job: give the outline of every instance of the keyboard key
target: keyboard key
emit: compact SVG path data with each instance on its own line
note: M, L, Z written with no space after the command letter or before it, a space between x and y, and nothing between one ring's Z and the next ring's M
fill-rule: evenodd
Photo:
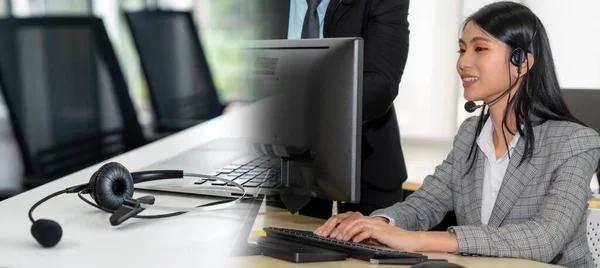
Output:
M211 175L230 180L242 184L246 187L257 187L266 181L278 177L280 172L279 168L280 160L278 157L266 156L248 156L236 160L213 173ZM225 182L217 181L209 179L202 179L193 183L200 185L210 181L212 186L233 186ZM264 185L271 187L280 185L279 180Z
M227 179L230 180L234 180L238 177L240 176L229 174L221 174L216 177Z
M230 169L221 169L217 171L219 174L228 174L234 171Z
M239 176L235 176L220 174L218 177L233 181L237 179L236 178ZM216 186L223 186L227 184L226 182L219 181L215 181L211 183L211 185Z
M234 171L240 172L244 172L244 173L249 171L254 167L243 166L239 168Z
M246 183L252 179L247 179L239 178L235 180L236 183L244 185L242 184Z
M250 187L252 188L257 187L263 182L257 182L249 181L243 184L244 187Z
M224 167L222 167L222 169L229 170L234 170L240 167L241 167L241 165L237 165L231 164L229 165L228 165Z
M209 180L205 179L200 179L196 181L195 180L194 184L199 185L200 185L206 182L207 181Z
M252 179L251 180L251 181L256 182L262 182L266 181L262 176L258 176Z
M236 176L240 176L246 173L243 172L237 171L236 171L232 172L228 175L232 175L238 177Z
M254 175L249 175L245 174L247 175L243 175L238 178L241 179L250 180L256 178L256 176Z

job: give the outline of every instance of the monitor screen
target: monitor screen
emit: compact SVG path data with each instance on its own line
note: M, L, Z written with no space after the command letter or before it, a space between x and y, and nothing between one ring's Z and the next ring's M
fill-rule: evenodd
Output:
M355 203L360 201L362 105L363 41L359 38L335 38L330 39L270 40L248 42L242 49L245 66L243 79L255 93L264 96L255 115L256 121L252 131L252 136L259 140L263 153L282 157L282 179L285 185L285 194L304 196Z

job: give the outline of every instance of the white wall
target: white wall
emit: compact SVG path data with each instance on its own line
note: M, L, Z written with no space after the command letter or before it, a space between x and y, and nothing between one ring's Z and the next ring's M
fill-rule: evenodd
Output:
M456 76L454 71L456 60L456 41L460 19L460 1L418 0L420 1L411 1L408 18L410 25L410 45L408 57L404 73L399 88L398 96L394 102L399 122L402 139L449 139L454 135L456 115L454 110L457 91Z
M572 0L567 2L562 0L524 0L525 4L540 18L548 33L553 53L559 81L562 88L579 88L600 89L600 51L598 47L600 40L600 17L598 13L600 9L600 0Z

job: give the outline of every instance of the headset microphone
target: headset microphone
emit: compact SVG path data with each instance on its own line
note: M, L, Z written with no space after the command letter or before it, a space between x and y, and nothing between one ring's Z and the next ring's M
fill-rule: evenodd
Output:
M38 243L44 247L52 247L57 244L60 240L62 236L62 229L58 223L54 221L45 219L39 219L33 223L31 229L31 233Z
M495 98L495 99L488 103L484 103L479 105L476 105L475 102L471 101L466 102L464 106L464 108L467 112L471 113L475 111L477 109L487 105L487 106L491 106L492 105L498 101L504 96L508 93L509 93L513 86L514 87L515 86L517 81L514 82L516 83L513 83L511 87L510 87L506 90L499 96Z
M512 89L515 85L517 81L515 81L515 83L513 83L511 87L510 87L506 90L499 96L495 98L495 99L488 103L484 103L479 105L476 105L475 102L471 101L466 102L464 106L464 108L467 112L471 113L480 108L487 105L487 106L491 106L492 105L498 101Z
M477 109L485 105L486 104L476 105L474 101L469 101L465 103L464 108L467 112L471 113L473 112Z
M32 211L38 206L48 200L61 194L76 193L86 188L87 188L88 184L80 184L57 192L50 195L37 202L36 204L32 206L29 212L29 217L32 224L31 229L31 233L35 240L44 247L52 247L57 244L60 240L62 236L62 229L60 225L56 222L48 219L42 219L34 220L32 216Z

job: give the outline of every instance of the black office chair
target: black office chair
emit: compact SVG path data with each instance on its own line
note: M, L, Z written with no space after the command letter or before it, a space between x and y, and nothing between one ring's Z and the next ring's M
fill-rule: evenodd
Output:
M0 87L5 98L14 132L21 150L25 171L24 188L29 189L138 147L146 143L115 54L101 19L90 17L44 17L40 18L14 18L0 19Z
M571 113L589 127L600 133L600 117L598 113L595 109L591 109L590 107L594 107L600 103L600 89L579 89L567 88L561 90L566 104ZM596 173L600 185L600 165L599 164Z
M186 128L221 115L225 106L220 102L200 40L190 12L160 11L139 11L124 13L132 34L139 56L144 74L148 85L153 107L156 131L160 133L172 133Z

